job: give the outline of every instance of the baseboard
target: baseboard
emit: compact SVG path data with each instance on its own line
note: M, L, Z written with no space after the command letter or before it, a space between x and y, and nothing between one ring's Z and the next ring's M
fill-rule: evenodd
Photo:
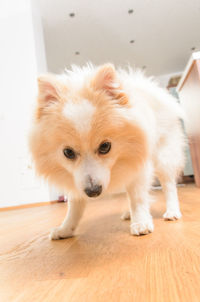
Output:
M57 200L55 201L41 202L35 203L25 204L13 206L0 208L0 212L5 211L14 210L28 208L43 206L54 204L58 202Z

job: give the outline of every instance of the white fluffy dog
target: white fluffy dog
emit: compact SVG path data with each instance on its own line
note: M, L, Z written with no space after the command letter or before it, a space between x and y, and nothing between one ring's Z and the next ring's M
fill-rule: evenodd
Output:
M71 237L82 215L87 199L97 198L107 193L115 193L123 190L127 192L130 212L123 215L124 219L131 219L131 234L135 235L146 234L153 231L153 221L149 210L151 198L149 194L154 176L158 177L163 188L166 200L167 208L163 218L169 220L174 220L181 217L176 186L176 180L184 165L184 140L180 120L183 115L182 111L176 101L168 92L161 88L152 80L145 77L141 72L130 70L116 70L110 63L96 68L90 64L82 68L74 67L62 75L47 74L38 78L39 90L37 107L34 125L30 137L30 146L38 173L63 190L68 196L68 208L67 215L61 226L54 229L51 233L51 239L57 239Z

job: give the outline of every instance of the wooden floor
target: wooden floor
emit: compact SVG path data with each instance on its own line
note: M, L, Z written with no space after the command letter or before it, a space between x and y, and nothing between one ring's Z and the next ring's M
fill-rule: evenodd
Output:
M122 195L114 199L90 202L74 238L58 241L49 241L48 236L49 230L60 223L66 212L66 204L56 204L34 208L0 212L0 302L20 301L31 302L35 301L50 302L83 302L87 301L96 302L130 302L178 302L200 302L200 190L190 185L179 189L183 218L176 222L167 222L162 220L162 215L164 211L164 203L161 191L155 193L157 200L152 206L155 228L154 233L146 236L136 237L129 235L129 221L120 221L120 215L126 207L126 198Z

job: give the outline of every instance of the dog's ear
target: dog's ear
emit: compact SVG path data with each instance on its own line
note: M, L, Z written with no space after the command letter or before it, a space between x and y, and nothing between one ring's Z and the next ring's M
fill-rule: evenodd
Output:
M98 69L96 74L92 82L93 89L105 91L106 93L114 99L117 100L118 103L122 105L128 104L128 99L124 92L123 92L119 79L117 78L117 74L114 65L108 63L102 66Z
M64 87L61 83L56 77L55 75L51 74L45 74L47 75L42 75L38 77L38 97L39 101L43 103L44 105L48 105L50 101L50 103L59 101L61 95Z
M38 118L43 114L45 108L49 106L53 103L60 102L62 102L62 97L66 91L66 88L64 84L57 79L56 75L50 74L46 74L38 77L38 110L37 114Z

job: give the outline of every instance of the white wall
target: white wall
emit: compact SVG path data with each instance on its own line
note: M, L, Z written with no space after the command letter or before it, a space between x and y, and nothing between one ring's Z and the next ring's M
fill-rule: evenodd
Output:
M6 0L0 2L0 35L1 39L0 56L0 86L1 90L0 107L0 207L43 201L49 201L49 196L48 187L37 180L30 160L27 144L27 140L32 113L32 108L36 98L37 90L36 79L38 71L45 71L46 69L44 46L40 21L35 9L32 16L31 0Z

